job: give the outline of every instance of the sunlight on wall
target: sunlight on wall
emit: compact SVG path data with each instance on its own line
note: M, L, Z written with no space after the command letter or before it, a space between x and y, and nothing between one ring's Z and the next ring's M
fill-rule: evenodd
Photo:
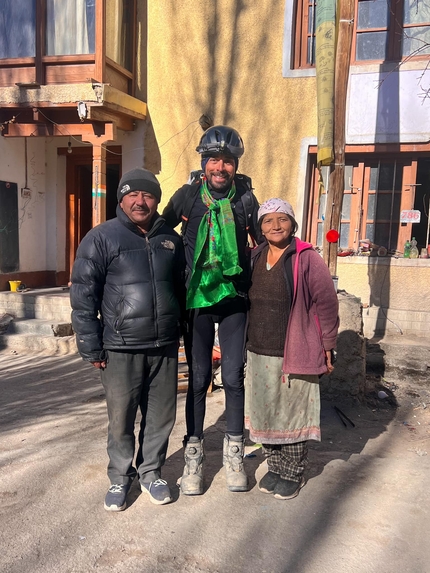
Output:
M148 107L153 129L153 136L160 147L160 158L148 152L145 164L158 167L165 200L186 181L190 170L198 168L200 161L195 149L203 132L197 121L204 112L212 117L215 124L229 124L236 128L244 139L245 153L240 163L239 170L252 177L257 197L261 201L273 196L283 196L295 205L299 175L300 145L302 138L314 136L316 132L315 93L315 78L286 79L282 77L282 63L284 2L269 0L234 2L226 0L202 0L197 11L193 0L162 2L148 4ZM309 109L309 113L303 114L303 109Z

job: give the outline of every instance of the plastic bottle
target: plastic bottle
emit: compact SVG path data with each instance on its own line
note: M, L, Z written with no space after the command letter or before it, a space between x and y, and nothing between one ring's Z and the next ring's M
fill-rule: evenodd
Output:
M407 240L404 246L404 250L403 255L404 258L410 258L411 244L409 241L410 240Z
M410 258L411 258L415 259L419 257L419 251L417 247L417 242L415 239L415 237L413 237L411 242L410 245Z

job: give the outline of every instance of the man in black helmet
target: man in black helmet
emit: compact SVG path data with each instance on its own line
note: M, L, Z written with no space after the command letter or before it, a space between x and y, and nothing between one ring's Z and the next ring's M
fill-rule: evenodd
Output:
M203 135L197 150L201 155L202 171L193 173L193 180L178 190L170 200L163 213L166 223L175 228L181 221L187 267L187 290L188 330L184 337L190 373L186 407L187 434L184 440L185 467L181 481L181 492L186 495L198 495L203 493L203 463L204 459L203 434L206 394L211 382L215 324L218 324L218 334L221 352L222 379L226 397L226 434L224 439L223 458L228 489L235 492L248 490L248 479L243 467L244 439L243 430L244 408L244 346L247 304L246 298L250 280L248 236L259 242L260 235L257 224L258 203L252 192L251 179L237 173L239 159L244 151L243 141L236 130L226 126L216 126L208 129Z

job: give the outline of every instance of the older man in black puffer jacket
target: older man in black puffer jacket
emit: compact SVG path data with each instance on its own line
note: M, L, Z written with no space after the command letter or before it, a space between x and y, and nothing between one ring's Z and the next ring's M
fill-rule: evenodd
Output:
M109 421L108 434L108 474L111 484L105 499L105 510L120 511L126 508L126 498L134 477L138 475L142 491L148 493L153 504L165 504L172 500L167 483L161 479L161 468L165 461L168 441L176 416L178 341L184 294L183 278L184 258L182 242L177 233L167 226L156 210L161 197L161 188L155 176L145 169L137 168L124 175L119 183L117 217L94 228L83 239L78 249L72 272L71 296L72 322L81 356L101 370L101 378L106 394ZM135 447L134 425L138 406L142 413L135 469L133 462Z

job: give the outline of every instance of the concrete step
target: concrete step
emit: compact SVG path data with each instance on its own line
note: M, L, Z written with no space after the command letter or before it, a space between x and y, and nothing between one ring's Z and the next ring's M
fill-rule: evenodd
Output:
M366 350L366 362L368 371L377 374L383 375L389 373L404 375L412 375L418 378L424 382L430 382L430 337L414 337L402 335L395 336L386 336L380 339L374 338L367 341Z
M31 333L29 334L7 334L0 335L0 351L5 349L19 353L41 353L53 355L65 355L77 352L75 336L65 336L43 335Z
M0 315L8 313L17 318L34 318L48 320L53 320L58 323L69 323L71 312L68 289L60 287L45 289L31 289L25 292L0 292Z
M10 314L6 313L0 316L0 348L20 352L45 352L51 354L68 354L77 351L71 323L57 323L52 320L47 320L32 318L15 318Z
M35 319L18 318L11 321L7 330L7 334L26 334L64 337L64 336L73 336L73 330L70 322L61 324L55 323L51 320Z

